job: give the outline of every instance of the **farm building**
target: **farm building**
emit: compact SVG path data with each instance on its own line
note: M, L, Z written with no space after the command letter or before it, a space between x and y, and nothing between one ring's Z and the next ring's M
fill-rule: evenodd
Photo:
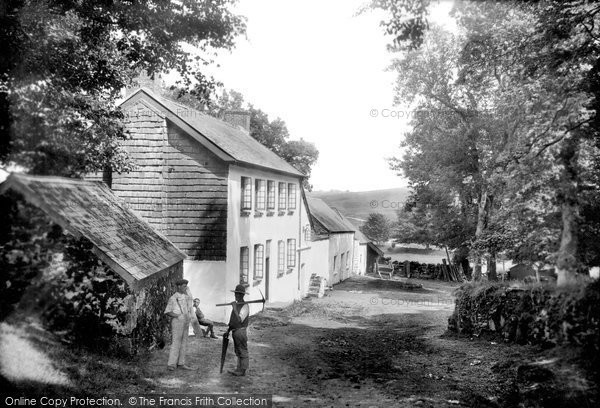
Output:
M160 320L169 296L176 291L171 282L182 277L184 254L129 209L104 183L54 177L33 176L13 173L0 186L0 194L3 210L3 223L2 246L7 259L13 259L5 267L12 271L4 271L14 282L6 285L19 284L20 275L30 269L35 269L35 280L45 279L41 274L50 274L49 280L61 278L60 268L41 271L31 267L32 258L43 258L62 259L65 252L65 247L81 241L90 253L83 258L95 260L90 266L80 272L93 278L95 274L116 273L126 284L117 284L119 296L111 292L102 301L93 304L87 297L82 306L97 311L101 318L116 313L111 325L120 340L127 342L129 349L156 344L164 338L164 327ZM63 243L47 251L43 250L52 236L64 237L65 230L72 241L58 240ZM101 280L93 282L89 283L93 291L107 283ZM59 262L62 269L69 267L68 262ZM21 294L27 290L24 284Z
M355 261L356 265L355 269L355 273L361 275L375 272L374 267L378 259L384 255L383 251L365 236L362 232L357 229L355 232Z
M249 135L249 115L245 112L230 112L224 116L228 123L174 102L143 88L129 95L121 105L125 115L125 125L131 136L123 145L138 166L134 171L124 174L112 174L111 188L153 227L162 233L186 254L184 273L192 292L201 299L202 309L209 319L224 321L230 311L213 305L233 300L232 288L240 282L248 285L249 298L260 298L260 291L270 302L290 302L301 297L303 277L299 258L302 240L301 228L308 220L301 220L303 174ZM252 314L261 307L253 304Z
M308 211L311 218L313 229L311 247L311 263L308 269L313 273L325 279L328 286L335 284L350 277L353 271L355 246L354 241L355 230L353 225L337 211L326 204L323 200L312 197L307 197Z

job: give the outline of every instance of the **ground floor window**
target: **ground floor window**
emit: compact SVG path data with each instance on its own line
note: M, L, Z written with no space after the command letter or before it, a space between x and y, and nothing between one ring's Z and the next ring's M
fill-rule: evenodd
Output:
M279 241L278 244L278 276L282 276L284 274L285 268L285 245L284 241Z
M254 246L254 280L263 279L264 261L264 246L259 244Z
M241 247L240 250L240 283L246 284L248 283L249 263L249 248L247 247Z
M287 242L288 249L287 260L287 264L288 268L292 268L296 266L296 240L294 239L288 239Z

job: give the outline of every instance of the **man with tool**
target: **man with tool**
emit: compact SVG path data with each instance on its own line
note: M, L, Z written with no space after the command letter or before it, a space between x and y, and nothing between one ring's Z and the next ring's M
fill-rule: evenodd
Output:
M249 365L249 360L247 344L247 331L249 312L249 305L243 301L246 294L246 290L244 284L238 284L233 291L235 295L235 301L231 304L233 308L230 317L228 330L226 336L231 332L233 333L234 348L238 361L237 367L235 371L230 370L229 373L235 376L244 376Z
M173 371L177 367L186 370L194 370L194 368L186 365L186 354L189 326L191 321L195 335L199 337L201 329L196 318L193 306L193 299L187 286L188 282L186 279L180 279L175 282L176 288L176 292L169 299L164 314L171 318L172 340L167 367L169 371Z

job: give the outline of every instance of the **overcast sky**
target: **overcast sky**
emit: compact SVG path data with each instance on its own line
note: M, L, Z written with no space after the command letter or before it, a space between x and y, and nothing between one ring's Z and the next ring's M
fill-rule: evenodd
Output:
M237 10L247 17L247 39L240 39L232 53L221 53L218 60L220 66L210 70L229 89L234 89L242 93L248 102L268 113L270 119L281 118L285 121L293 139L303 138L314 143L321 153L312 173L311 180L315 190L339 190L364 191L405 186L407 182L390 170L385 158L401 154L399 146L408 123L407 118L392 117L399 108L393 106L393 85L396 73L386 71L392 57L386 50L387 41L379 25L381 15L371 14L356 16L356 12L366 0L240 0ZM447 21L451 2L433 2L432 17L437 22Z

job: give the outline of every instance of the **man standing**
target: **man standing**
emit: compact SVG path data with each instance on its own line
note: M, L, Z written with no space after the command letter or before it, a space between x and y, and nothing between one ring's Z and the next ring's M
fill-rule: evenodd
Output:
M177 292L169 298L167 306L164 313L171 318L172 339L167 368L171 371L175 370L175 366L187 370L193 370L195 369L185 364L189 325L192 322L195 334L199 336L200 332L200 328L195 318L192 296L187 287L188 281L184 279L180 279L175 282Z
M200 326L207 326L206 332L203 330L204 337L207 337L210 333L210 338L215 339L219 338L214 334L214 325L212 321L208 319L207 320L199 307L200 303L200 299L196 298L193 302L193 306L195 309L195 314L197 319Z
M245 286L241 284L238 284L233 292L235 293L235 302L232 303L233 309L230 316L228 332L233 332L234 348L238 361L236 370L232 371L230 369L229 373L235 376L244 376L249 365L249 360L247 344L247 331L249 312L249 308L248 304L238 304L239 302L243 302L246 293Z

